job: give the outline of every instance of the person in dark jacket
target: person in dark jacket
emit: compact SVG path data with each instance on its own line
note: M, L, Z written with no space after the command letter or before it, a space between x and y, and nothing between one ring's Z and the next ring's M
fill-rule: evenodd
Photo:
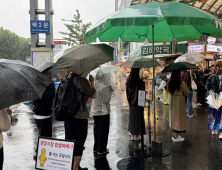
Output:
M46 89L42 96L42 98L37 100L33 101L34 106L33 109L35 121L36 124L39 132L39 136L50 137L52 137L52 120L51 109L53 101L55 94L55 87L53 81ZM51 79L51 75L50 70L45 70L43 73L48 77ZM34 154L34 158L36 158L37 154L37 147L36 150Z
M144 109L143 107L139 107L138 104L138 90L145 90L145 85L141 78L140 80L139 73L140 69L136 68L132 68L132 69L129 76L128 77L126 83L126 88L127 98L129 105L130 110L129 111L129 123L128 130L131 135L131 140L140 140L141 138L141 126L143 126L144 132L145 134L145 125L144 118L142 117ZM141 119L143 119L143 125L141 125Z

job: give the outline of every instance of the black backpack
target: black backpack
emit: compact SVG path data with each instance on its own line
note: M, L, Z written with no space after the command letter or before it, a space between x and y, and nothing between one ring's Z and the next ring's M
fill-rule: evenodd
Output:
M78 90L75 87L73 83L73 79L79 75L74 74L70 77L71 76L67 76L64 80L62 80L58 87L54 100L53 99L52 112L53 118L58 121L63 121L68 120L73 118L80 109L81 105L81 102L85 103L84 102L84 94L83 94ZM77 95L79 91L83 96L81 101L78 101ZM83 105L83 110L84 108L84 103Z

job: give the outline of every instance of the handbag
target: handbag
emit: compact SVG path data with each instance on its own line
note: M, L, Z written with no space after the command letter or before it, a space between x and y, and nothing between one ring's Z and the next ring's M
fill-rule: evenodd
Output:
M191 87L192 91L196 91L197 90L197 86L194 80L193 79L191 71L190 70L191 82Z

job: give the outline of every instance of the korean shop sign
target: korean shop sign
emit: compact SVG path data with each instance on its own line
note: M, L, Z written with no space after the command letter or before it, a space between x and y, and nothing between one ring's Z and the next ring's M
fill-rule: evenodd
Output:
M74 141L72 141L57 139L49 138L39 137L38 142L37 157L36 164L35 168L38 169L51 170L62 169L69 170L73 170L73 161L74 145Z
M31 33L50 33L50 21L33 20L32 20L30 22Z
M166 46L160 45L158 45L154 47L155 53L156 54L171 54L171 50L170 45L164 45ZM143 56L152 55L152 46L141 46L141 56Z
M124 43L120 38L119 45L119 51L123 51L124 49Z

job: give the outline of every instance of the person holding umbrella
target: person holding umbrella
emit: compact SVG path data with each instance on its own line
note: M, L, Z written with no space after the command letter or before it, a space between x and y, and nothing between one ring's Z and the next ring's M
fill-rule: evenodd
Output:
M94 123L94 143L93 152L95 153L102 154L106 154L110 151L107 147L109 131L110 121L110 102L112 94L110 88L109 90L108 86L111 87L108 78L107 74L104 74L102 70L99 70L96 75L95 87L97 94L95 99L93 99L91 107L91 114L93 115Z
M170 127L173 131L173 135L172 138L173 142L180 142L184 141L184 138L183 138L178 134L184 132L187 130L186 105L185 102L185 97L189 95L191 93L190 92L187 86L183 80L182 82L181 71L182 70L173 70L171 76L167 85L167 88L171 96L170 98L169 117L169 123Z
M141 125L141 114L144 110L144 108L138 106L138 90L145 90L145 85L142 79L140 79L139 74L140 69L138 68L132 68L130 74L127 79L126 84L126 88L127 98L129 105L130 110L129 111L129 122L128 131L130 132L131 136L131 140L140 140L141 138L141 126L143 126L145 133L145 122ZM143 120L144 122L144 119Z
M33 109L35 121L36 124L39 132L39 136L50 137L52 137L52 111L51 109L53 101L55 94L55 88L54 83L52 80L50 69L52 68L52 66L41 69L41 67L37 70L42 71L43 75L44 74L51 80L51 84L47 87L43 94L41 98L33 101L33 105L34 105ZM37 146L33 157L34 157L35 160L37 156Z

